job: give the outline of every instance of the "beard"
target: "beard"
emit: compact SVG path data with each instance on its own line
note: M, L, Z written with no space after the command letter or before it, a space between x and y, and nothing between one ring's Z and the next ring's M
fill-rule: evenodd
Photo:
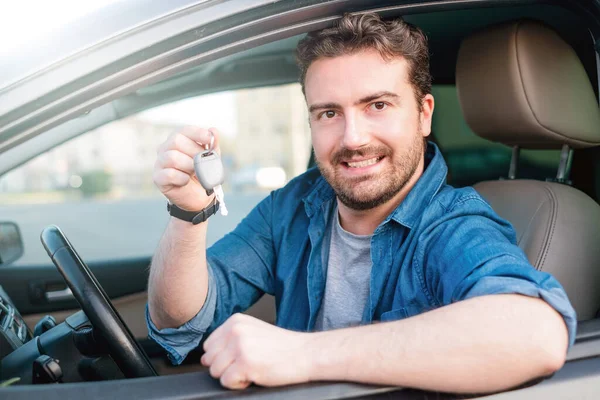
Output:
M389 201L402 190L414 175L425 152L426 143L422 135L417 134L409 147L404 150L402 154L394 154L391 148L383 145L366 147L356 150L351 150L343 148L333 154L330 165L326 165L316 159L317 165L322 175L333 189L341 202L349 208L358 211L372 209ZM340 176L340 168L344 168L341 163L345 159L350 159L355 156L363 158L385 157L382 161L387 163L386 167L378 173L367 174L350 179Z

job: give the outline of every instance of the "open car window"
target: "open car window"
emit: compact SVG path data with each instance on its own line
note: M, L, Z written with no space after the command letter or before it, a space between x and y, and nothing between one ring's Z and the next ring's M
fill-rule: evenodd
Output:
M39 242L39 234L46 225L56 224L69 235L84 259L92 261L152 256L168 219L165 200L153 183L152 174L158 146L171 134L188 125L218 128L221 133L220 142L221 154L226 173L224 186L226 204L230 212L227 217L217 216L220 222L213 224L208 241L212 243L229 231L271 190L284 186L288 181L306 170L310 154L310 133L304 100L299 84L229 91L200 96L162 105L107 124L64 143L40 155L0 178L0 212L13 216L20 227L25 241L25 253L14 265L37 265L47 263L47 256Z

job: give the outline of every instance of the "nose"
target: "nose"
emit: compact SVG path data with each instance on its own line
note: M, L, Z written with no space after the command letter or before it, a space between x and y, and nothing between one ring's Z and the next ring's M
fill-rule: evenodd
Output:
M345 123L342 141L343 148L344 147L351 150L360 148L368 144L371 136L369 135L365 125L361 119L360 116L352 112L345 113Z

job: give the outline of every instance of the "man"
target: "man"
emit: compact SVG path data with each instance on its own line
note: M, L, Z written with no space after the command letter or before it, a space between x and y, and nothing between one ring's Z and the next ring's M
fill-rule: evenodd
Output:
M342 380L405 386L452 392L479 392L501 390L556 371L563 365L568 345L574 341L576 316L561 286L550 275L533 270L516 244L512 226L498 217L472 188L455 189L445 185L447 168L436 146L426 142L434 109L426 38L420 30L399 20L384 22L373 15L345 16L336 27L308 35L298 46L301 81L309 111L313 147L318 165L262 201L236 229L206 251L207 221L193 225L184 214L170 220L151 267L147 318L151 336L166 349L176 364L207 335L201 361L225 387L240 389L254 384L272 386L319 380ZM200 211L212 203L194 177L192 158L217 130L190 129L169 138L159 149L154 181L176 209ZM241 314L265 292L276 295L277 327Z

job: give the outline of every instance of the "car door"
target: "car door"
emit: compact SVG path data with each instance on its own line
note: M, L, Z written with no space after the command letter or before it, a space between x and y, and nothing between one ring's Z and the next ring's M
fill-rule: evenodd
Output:
M57 35L52 56L42 61L38 54L15 60L23 69L2 68L0 78L2 90L0 132L3 155L0 159L1 188L0 217L19 223L25 242L25 252L21 260L0 270L0 280L32 329L45 314L51 314L59 322L75 310L77 305L39 243L41 228L54 223L62 229L95 274L137 338L143 341L147 335L144 314L148 271L152 256L168 218L165 201L153 187L151 174L157 145L182 125L210 123L220 128L221 120L172 118L191 103L169 108L170 117L161 121L164 110L148 110L177 100L219 91L286 83L296 79L290 72L294 61L286 62L287 68L276 70L265 68L264 77L249 79L240 73L240 77L219 82L223 66L234 67L238 55L220 60L214 65L185 70L170 89L161 83L140 88L99 107L90 104L79 117L55 118L62 113L56 107L73 111L82 105L81 98L73 102L72 94L87 92L88 100L100 92L102 97L110 92L106 86L98 92L91 88L117 77L132 60L128 55L139 54L151 61L152 68L162 68L155 56L162 57L166 46L180 46L184 43L168 43L169 38L186 36L194 42L198 40L197 31L187 32L202 19L207 23L256 8L268 3L260 1L207 5L202 2L182 0L165 5L137 1L104 10L106 24L93 24L93 16L87 20L94 27L84 39L65 37L66 30ZM266 127L268 109L259 109L253 95L240 92L227 95L230 102L239 103L243 112L225 118L246 127L239 130L250 136L235 139L251 143L244 152L223 155L230 176L226 185L231 213L213 233L212 242L231 229L267 191L279 186L306 168L310 148L304 114L293 112L293 120L277 121ZM302 97L297 86L261 95L265 100L273 95L280 96L281 116L290 109L303 110L297 103ZM266 320L274 321L274 301L266 300L250 312ZM87 49L81 57L71 57L57 65L55 57L77 50L77 46ZM228 184L232 190L246 191L252 199L241 201L230 194ZM266 46L267 62L277 58L277 50ZM113 33L130 29L129 33L113 39ZM131 86L128 78L112 84ZM301 146L289 159L290 146ZM258 156L265 151L275 155L272 159ZM261 123L256 123L253 117L262 113ZM213 110L205 114L218 116L223 114ZM24 142L42 131L45 135ZM189 82L189 76L197 78L195 86ZM144 49L158 45L154 53ZM299 128L303 133L290 138ZM218 106L221 98L211 99ZM187 12L177 14L182 7Z
M303 97L298 84L220 92L167 103L109 123L85 133L41 154L0 178L0 216L19 224L24 243L24 254L19 260L0 270L0 281L31 329L46 315L52 315L58 324L77 310L78 305L40 243L40 233L47 225L57 225L69 239L83 260L88 264L132 332L152 355L157 348L147 339L145 308L147 300L146 287L151 260L169 217L166 208L166 200L154 186L152 176L158 146L171 134L187 125L219 127L220 133L220 149L227 176L224 187L229 215L214 217L209 235L209 245L231 230L269 191L280 187L305 170L310 155L310 136L305 112L290 112L294 109L303 110ZM274 302L269 295L248 312L271 323L275 321Z

